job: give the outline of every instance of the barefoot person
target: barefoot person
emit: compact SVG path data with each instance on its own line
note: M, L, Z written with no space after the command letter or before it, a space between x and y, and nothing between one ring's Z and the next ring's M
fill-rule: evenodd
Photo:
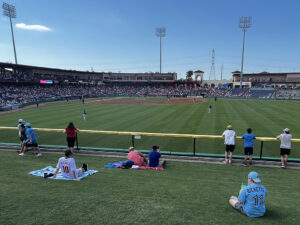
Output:
M56 168L57 166L57 168L53 176L55 178L56 176L59 172L60 171L63 176L74 180L79 181L78 177L82 175L84 172L88 171L87 164L84 163L82 167L82 168L77 169L76 166L75 160L76 159L72 158L72 153L70 150L66 150L65 152L65 156L60 158L58 161Z
M232 162L232 158L233 152L235 148L235 139L236 135L235 131L232 130L232 126L230 125L228 125L226 130L223 132L222 136L225 138L224 143L226 145L225 152L225 159L224 163L229 164L233 163ZM228 159L228 152L230 153L229 160Z
M292 134L291 136L289 128L285 128L283 131L285 132L276 137L277 140L281 140L280 150L281 160L281 168L285 168L287 166L288 156L290 153L291 148L291 144Z
M253 171L248 174L248 186L243 187L238 197L234 196L231 197L229 201L230 205L241 213L250 217L260 217L264 215L266 210L265 203L265 199L267 194L267 190L264 186L259 184L261 181L257 172Z

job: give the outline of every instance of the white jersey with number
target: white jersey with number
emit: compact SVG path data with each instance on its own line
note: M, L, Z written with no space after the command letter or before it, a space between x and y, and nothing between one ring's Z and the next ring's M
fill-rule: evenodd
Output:
M75 173L76 179L77 177L77 172L75 160L73 158L69 158L61 157L58 162L56 167L59 168L62 175L68 178L69 178L73 179L72 172L73 170Z

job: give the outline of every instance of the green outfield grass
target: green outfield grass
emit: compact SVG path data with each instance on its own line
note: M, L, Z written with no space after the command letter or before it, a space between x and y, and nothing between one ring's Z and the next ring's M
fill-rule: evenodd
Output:
M104 164L120 160L115 158L89 157L85 156L75 156L77 166L87 161L90 169L96 169L100 172L79 182L71 181L52 180L28 175L30 171L40 169L50 165L55 166L58 159L62 155L50 154L44 154L40 159L28 153L25 157L19 157L13 152L0 151L0 163L1 167L0 180L0 224L7 225L48 225L52 224L77 225L99 224L108 225L126 224L193 225L251 225L279 225L283 224L298 225L300 220L300 210L298 202L300 196L299 187L300 183L298 170L274 168L239 167L235 166L189 163L167 162L165 171L159 171L131 170L104 168ZM231 195L237 195L242 182L247 183L247 175L253 168L257 171L268 191L266 202L267 213L261 218L249 218L237 212L228 204L228 200Z
M0 126L16 126L18 118L22 118L32 123L33 127L50 128L65 128L70 120L80 129L90 129L103 130L172 133L201 134L221 135L228 124L232 125L238 136L242 136L248 127L252 128L255 135L261 137L274 137L282 132L282 128L289 127L294 138L300 138L299 113L300 101L275 101L253 100L240 100L220 99L216 102L211 99L204 103L173 105L128 105L82 104L78 101L54 103L37 108L28 109L6 115L0 115ZM143 136L141 140L135 140L136 149L150 149L153 144L159 145L162 150L180 152L193 152L193 139L181 138L147 137ZM131 136L84 134L79 134L79 146L118 148L127 149L131 144ZM196 139L196 153L210 153L223 154L224 150L223 139ZM66 145L64 134L38 132L39 144ZM279 157L279 142L264 142L264 156ZM0 142L18 142L17 131L0 131ZM300 144L293 143L291 157L300 158ZM237 140L235 154L239 155L243 154L242 140ZM254 147L254 155L259 155L260 146L261 142L257 141ZM84 108L87 112L87 121L83 121L82 114ZM212 104L212 112L208 113L208 104ZM146 101L157 101L162 99L150 99ZM131 98L124 98L126 101Z

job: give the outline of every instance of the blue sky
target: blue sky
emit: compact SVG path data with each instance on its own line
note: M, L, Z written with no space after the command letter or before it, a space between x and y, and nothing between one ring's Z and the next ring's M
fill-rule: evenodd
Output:
M105 71L120 72L159 72L159 39L155 35L155 27L166 27L166 37L162 40L163 61L162 72L178 72L179 78L185 76L186 70L203 70L207 80L210 72L212 49L215 48L215 64L216 78L220 78L221 65L224 64L223 77L231 79L231 71L240 70L242 41L242 32L238 27L239 16L252 16L253 24L246 34L244 72L248 73L265 71L272 72L300 72L300 1L296 0L42 0L5 0L11 4L15 4L17 11L17 18L13 19L18 60L19 64L26 64L67 69L86 70ZM12 43L8 18L4 17L1 11L0 28L0 62L14 62ZM39 25L50 29L50 31L27 30L28 25Z

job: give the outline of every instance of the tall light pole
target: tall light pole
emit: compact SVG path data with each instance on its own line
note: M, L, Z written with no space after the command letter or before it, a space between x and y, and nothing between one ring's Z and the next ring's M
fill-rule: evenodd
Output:
M245 33L247 30L247 29L251 27L252 21L252 17L250 16L246 17L240 17L239 20L239 28L241 28L243 32L243 37L242 54L241 70L240 79L240 88L242 88L243 71L244 57L244 51L245 37Z
M162 72L162 56L161 58L162 54L162 49L161 51L162 47L161 49L162 44L161 44L162 42L161 41L162 37L165 37L166 35L166 28L162 27L160 28L156 28L156 36L160 38L160 75Z
M18 64L17 61L16 49L15 45L13 29L12 22L12 18L16 18L16 11L15 6L11 5L7 3L3 2L2 9L3 7L3 15L9 17L10 21L10 22L12 37L14 52L15 59L15 63Z

